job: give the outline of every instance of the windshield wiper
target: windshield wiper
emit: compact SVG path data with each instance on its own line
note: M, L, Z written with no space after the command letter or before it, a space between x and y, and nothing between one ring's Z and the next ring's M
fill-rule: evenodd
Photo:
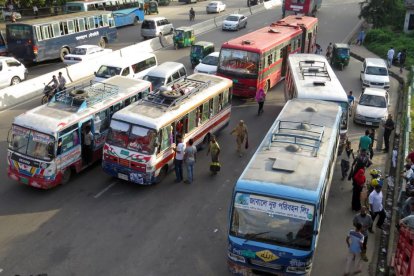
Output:
M269 233L271 231L263 231L265 232L253 233L248 233L244 235L245 240L244 243L258 236Z

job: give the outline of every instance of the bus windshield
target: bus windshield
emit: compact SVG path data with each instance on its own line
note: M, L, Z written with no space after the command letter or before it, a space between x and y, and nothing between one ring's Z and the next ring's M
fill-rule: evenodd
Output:
M257 77L258 71L259 54L241 50L230 49L222 48L221 50L219 62L219 67L221 71L224 71L238 75L242 75L250 77Z
M13 39L11 40L30 39L32 38L32 27L27 25L11 24L10 23L7 27L7 36L8 40Z
M13 126L12 133L12 140L8 148L19 153L39 159L46 161L52 161L54 154L54 145L55 141L54 137L49 135L45 134L32 130L16 126Z
M102 65L99 69L97 73L96 72L96 77L105 78L109 78L113 76L120 75L121 71L122 68L109 66Z
M268 197L242 193L236 193L232 214L230 234L248 240L253 240L266 243L303 250L310 250L312 245L313 235L314 215L314 206L307 204Z
M144 154L153 154L155 149L156 143L156 131L145 127L134 125L130 125L129 123L121 122L116 120L112 120L110 126L110 130L108 135L107 142L112 145L127 149Z

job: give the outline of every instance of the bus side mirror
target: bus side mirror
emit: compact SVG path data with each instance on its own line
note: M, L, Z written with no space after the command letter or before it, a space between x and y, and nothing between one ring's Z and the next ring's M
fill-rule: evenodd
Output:
M314 233L314 235L318 235L319 234L318 230L315 230Z

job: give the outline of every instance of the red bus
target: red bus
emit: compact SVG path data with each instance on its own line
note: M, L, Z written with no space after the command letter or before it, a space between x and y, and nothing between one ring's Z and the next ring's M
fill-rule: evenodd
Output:
M299 17L288 18L287 21L282 20L271 24L269 27L265 27L224 43L221 47L217 71L217 75L231 79L233 82L233 94L237 96L246 97L253 97L259 88L263 88L266 93L272 87L285 77L288 55L294 53L307 53L312 50L315 40L317 25L317 18ZM309 23L313 20L314 24ZM311 26L310 30L307 26Z
M322 1L323 0L284 0L282 6L283 14L290 14L290 13L307 15L311 16L315 15L317 10L321 7Z

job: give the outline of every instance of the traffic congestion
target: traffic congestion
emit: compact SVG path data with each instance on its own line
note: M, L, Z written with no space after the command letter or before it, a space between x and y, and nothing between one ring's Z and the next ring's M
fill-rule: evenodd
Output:
M0 58L8 75L3 80L5 89L37 87L30 97L17 97L4 105L0 154L6 158L1 194L5 206L0 222L9 225L0 234L1 255L0 274L101 275L251 275L263 273L286 275L344 275L345 260L336 248L326 274L321 273L321 254L328 246L326 225L336 224L329 209L333 206L348 211L347 218L355 215L331 197L340 190L352 190L341 182L340 156L351 141L356 141L365 127L377 126L394 111L396 85L379 59L367 58L362 64L350 58L350 46L343 42L356 27L334 7L343 7L351 14L358 8L339 1L332 1L325 7L321 2L305 1L299 13L287 0L283 6L277 1L247 1L242 10L237 1L218 1L187 3L183 1L123 1L125 5L111 8L106 0L68 2L65 14L27 19L23 18L5 25L8 56ZM334 21L325 15L327 11L336 13L339 31L332 35L328 27ZM40 251L30 263L23 265L17 260L28 257L36 250ZM336 229L345 232L353 225L339 222ZM320 44L325 45L323 52L317 52ZM350 89L356 97L350 102ZM358 150L357 142L353 142L354 151Z

